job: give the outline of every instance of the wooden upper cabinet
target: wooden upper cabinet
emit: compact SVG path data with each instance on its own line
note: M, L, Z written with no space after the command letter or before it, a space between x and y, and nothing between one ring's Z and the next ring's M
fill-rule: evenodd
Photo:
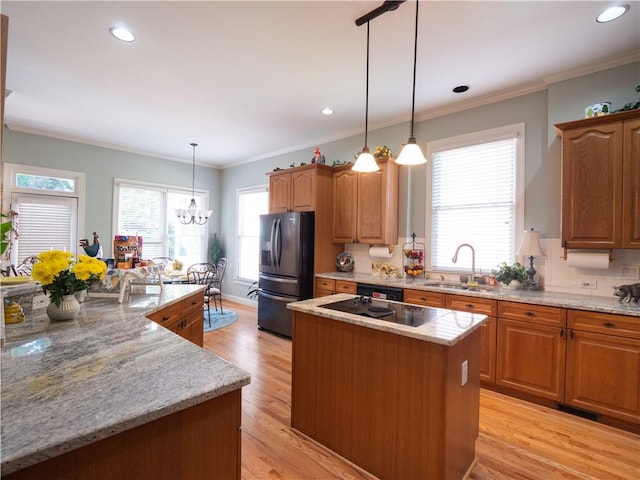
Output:
M268 173L269 177L269 213L284 213L289 211L300 212L316 211L317 187L317 172L318 164L311 164L306 166L296 167L285 170L276 171Z
M334 174L334 215L333 238L334 242L345 243L397 244L398 236L398 167L392 158L376 160L380 167L380 171L367 173L357 173L352 171L350 166L340 167Z
M640 248L640 221L638 213L638 191L640 139L639 110L556 125L557 133L562 137L562 245L567 248L589 249Z
M624 121L623 177L623 243L622 248L640 248L640 119Z

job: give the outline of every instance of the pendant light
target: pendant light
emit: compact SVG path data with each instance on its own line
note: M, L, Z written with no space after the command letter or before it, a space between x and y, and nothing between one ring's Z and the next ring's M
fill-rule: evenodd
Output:
M376 162L367 145L368 129L368 108L369 86L369 23L367 20L367 48L366 71L366 95L365 118L365 144L361 152L352 168L353 171L364 173L378 171L379 167Z
M190 143L193 149L192 170L192 196L190 204L187 209L176 209L175 212L180 223L186 225L190 224L201 225L206 224L212 212L211 210L200 210L195 201L195 148L199 145L195 143Z
M411 121L411 127L410 136L405 146L404 146L395 162L401 165L416 165L423 164L427 161L415 139L414 132L415 101L416 79L417 47L418 25L419 0L416 0L416 11L415 26L414 49L413 76L412 104Z

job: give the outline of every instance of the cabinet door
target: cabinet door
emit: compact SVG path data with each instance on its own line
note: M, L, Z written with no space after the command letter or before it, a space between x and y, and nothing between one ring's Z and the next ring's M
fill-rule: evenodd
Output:
M355 282L349 281L340 280L336 280L335 287L336 293L342 293L357 294L357 285Z
M290 210L291 187L291 173L286 174L276 175L270 176L269 185L269 213L285 213Z
M640 120L624 121L624 154L623 179L624 183L623 192L624 199L623 204L622 218L623 232L623 243L622 248L640 248Z
M441 308L445 308L445 294L440 292L435 292L420 290L404 289L403 297L405 303L434 307Z
M572 329L569 334L567 356L565 403L593 412L640 424L640 340L588 332Z
M291 175L291 210L297 212L314 211L316 204L316 170L302 170L304 171L294 172Z
M497 337L496 328L497 330L497 321L495 317L488 317L486 322L481 326L480 367L480 380L484 383L494 384L496 377L496 359Z
M357 195L357 174L350 169L347 169L335 172L333 180L334 186L333 225L333 241L336 243L354 243L356 238Z
M358 177L357 225L357 235L358 241L362 243L381 244L386 244L385 232L384 228L385 224L386 210L386 206L384 193L386 188L386 178L384 170L387 166L382 164L379 171L361 174Z
M175 325L172 329L173 331L184 338L201 347L203 346L203 326L204 318L202 308L200 310L189 315Z
M562 238L563 246L569 248L620 248L622 243L622 220L619 215L622 210L622 156L623 152L622 145L623 132L622 121L582 128L577 128L564 131L562 141Z
M563 328L554 327L498 318L497 345L496 384L544 398L558 401L562 401L564 392L564 370L566 345Z

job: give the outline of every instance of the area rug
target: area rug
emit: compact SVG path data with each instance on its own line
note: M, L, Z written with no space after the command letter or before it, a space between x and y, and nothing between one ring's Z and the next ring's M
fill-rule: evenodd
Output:
M238 314L233 311L228 309L222 310L216 310L213 308L211 308L208 314L205 309L204 316L204 332L212 331L228 326L235 322L238 318Z

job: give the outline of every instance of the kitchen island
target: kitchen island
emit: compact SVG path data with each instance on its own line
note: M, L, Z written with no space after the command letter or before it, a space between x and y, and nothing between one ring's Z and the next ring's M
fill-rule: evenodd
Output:
M161 292L159 287L145 287L145 294L133 296L121 305L113 299L88 298L76 320L50 323L43 310L30 312L23 323L6 326L6 341L2 349L1 461L2 477L9 479L34 478L78 479L137 478L171 479L180 478L240 478L240 426L241 388L250 382L249 374L164 328L146 317L177 303L203 287L194 285L165 285Z
M479 415L479 395L480 327L487 317L478 314L431 308L425 309L428 320L417 326L328 309L326 305L356 298L347 293L287 304L294 312L292 366L292 427L381 479L418 478L462 479L475 464L475 442L478 435ZM385 302L392 310L396 302Z

